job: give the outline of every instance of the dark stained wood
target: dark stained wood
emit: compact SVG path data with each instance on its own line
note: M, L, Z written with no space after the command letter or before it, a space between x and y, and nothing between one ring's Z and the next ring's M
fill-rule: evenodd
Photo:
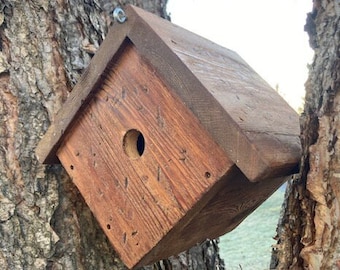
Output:
M127 8L128 21L123 24L115 24L86 71L66 102L37 148L36 154L43 163L61 162L79 189L106 234L126 265L132 268L153 262L184 250L208 237L213 238L231 230L236 226L275 190L298 166L300 155L299 126L298 116L272 88L266 83L235 53L137 8L131 6Z
M234 162L251 181L257 181L280 175L283 170L294 168L299 160L300 156L299 122L297 113L241 58L234 52L196 35L164 20L160 20L155 16L140 9L133 9L137 17L136 22L129 35L141 54L146 58L158 69L160 74L194 113L203 125Z
M154 257L152 250L163 237L180 224L180 219L190 220L214 195L219 190L215 187L233 166L223 150L217 145L191 112L181 102L158 78L154 70L143 62L133 45L126 41L124 49L112 67L106 71L105 78L85 110L78 117L58 152L58 157L77 186L118 253L128 267L133 267L141 260L150 263ZM144 137L145 147L141 156L125 152L124 136L128 130L139 130ZM169 257L175 249L177 253L185 249L177 242L173 242L172 246L163 247L163 251L157 259Z
M46 135L37 148L37 155L42 162L51 163L56 162L55 153L65 131L81 106L89 97L96 84L100 81L101 75L119 48L125 37L130 39L136 47L138 51L157 71L168 86L172 88L185 104L196 116L218 144L222 147L233 161L251 181L257 181L281 175L284 171L293 169L299 161L300 149L298 116L275 91L234 52L224 48L166 21L135 7L127 7L128 21L124 24L115 26L96 55L80 83L76 87L60 113Z
M182 223L177 226L163 238L147 257L148 261L152 255L154 262L165 254L176 254L176 247L172 244L175 238L177 243L187 249L198 243L203 242L207 237L211 239L218 237L234 229L238 225L278 188L282 184L289 178L287 177L277 178L259 182L250 182L235 165L215 187L217 192L201 210L195 214L193 218L189 221L184 218L180 221ZM140 266L144 265L149 262L141 260Z

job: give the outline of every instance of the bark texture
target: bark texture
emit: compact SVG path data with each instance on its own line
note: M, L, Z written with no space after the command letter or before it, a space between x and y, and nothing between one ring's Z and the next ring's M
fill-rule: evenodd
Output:
M60 165L44 166L38 163L34 153L35 147L81 74L88 64L92 56L103 40L111 23L111 11L118 5L123 5L130 2L164 17L168 16L165 11L166 0L132 1L84 0L33 0L29 1L13 0L0 0L0 172L0 265L4 269L125 269L120 261L77 190ZM189 251L149 267L148 269L207 269L224 268L218 256L216 241L208 241Z
M316 51L313 62L309 68L309 77L306 83L306 94L304 111L301 117L301 137L303 152L299 177L289 183L278 228L278 242L273 251L272 268L283 269L340 269L340 146L338 139L340 128L340 23L340 0L315 0L312 12L308 14L305 29L309 33L311 47Z

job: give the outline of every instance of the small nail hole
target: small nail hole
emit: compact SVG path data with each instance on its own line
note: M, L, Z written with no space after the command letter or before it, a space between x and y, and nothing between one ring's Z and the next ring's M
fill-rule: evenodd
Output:
M74 170L74 166L72 165L70 165L70 169L73 170Z
M110 224L107 224L107 229L110 230L111 228Z
M210 178L211 177L211 173L209 172L205 172L205 176L206 178Z

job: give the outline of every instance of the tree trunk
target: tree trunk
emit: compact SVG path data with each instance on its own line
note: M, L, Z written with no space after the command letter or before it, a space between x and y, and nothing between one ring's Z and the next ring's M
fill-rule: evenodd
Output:
M309 78L306 84L306 95L304 111L301 117L301 137L303 152L299 179L291 181L288 186L282 214L278 227L278 242L273 252L272 268L283 269L340 269L340 167L340 144L338 140L340 129L340 63L339 59L340 45L340 0L314 0L313 11L308 14L305 29L309 34L311 46L316 53L310 68Z
M35 147L90 60L104 38L111 23L111 12L118 3L110 0L32 0L28 1L16 0L0 0L0 114L1 120L0 133L0 264L3 269L120 269L125 268L118 258L75 186L60 165L44 166L38 163L34 153ZM184 269L207 269L224 268L218 256L216 241L207 242L179 255L145 268ZM167 16L165 10L166 0L136 1L119 1L120 5L129 2L165 17Z

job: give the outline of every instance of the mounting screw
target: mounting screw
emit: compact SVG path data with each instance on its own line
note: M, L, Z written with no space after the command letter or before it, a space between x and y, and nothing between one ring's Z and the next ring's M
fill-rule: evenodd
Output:
M127 17L123 9L119 7L118 7L114 9L113 14L114 20L120 23L124 23L127 19Z

